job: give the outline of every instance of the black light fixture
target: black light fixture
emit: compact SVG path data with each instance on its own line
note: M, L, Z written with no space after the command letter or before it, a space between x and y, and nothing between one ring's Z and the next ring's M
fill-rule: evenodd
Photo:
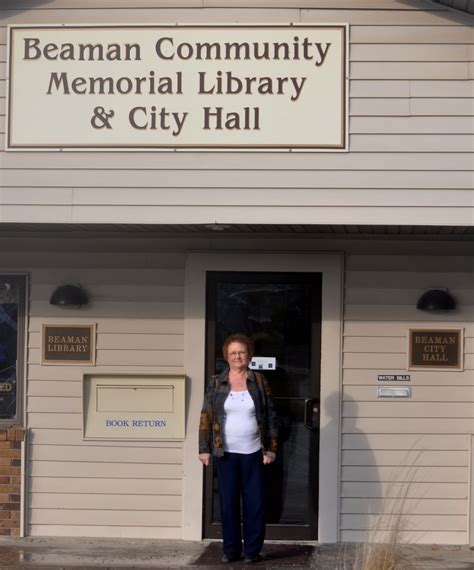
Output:
M88 303L88 297L86 293L80 285L62 285L55 289L50 299L50 304L62 306L74 306L79 307Z
M420 298L417 304L417 309L427 311L448 311L456 309L456 302L450 294L447 289L442 289L438 288L436 289L431 289L425 292Z

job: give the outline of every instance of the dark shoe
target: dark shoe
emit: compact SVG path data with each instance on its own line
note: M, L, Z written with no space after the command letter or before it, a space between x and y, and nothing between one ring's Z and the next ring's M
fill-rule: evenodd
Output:
M255 555L246 555L244 559L245 564L246 563L257 563L261 561L266 560L266 556L263 552Z
M221 559L222 562L225 563L231 563L240 560L240 555L232 555L224 554Z

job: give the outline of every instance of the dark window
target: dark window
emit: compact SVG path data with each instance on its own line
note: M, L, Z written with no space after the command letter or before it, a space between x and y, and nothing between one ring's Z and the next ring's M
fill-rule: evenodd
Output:
M8 275L0 275L0 425L22 423L22 392L24 372L23 368L24 352L24 337L26 282L26 276Z

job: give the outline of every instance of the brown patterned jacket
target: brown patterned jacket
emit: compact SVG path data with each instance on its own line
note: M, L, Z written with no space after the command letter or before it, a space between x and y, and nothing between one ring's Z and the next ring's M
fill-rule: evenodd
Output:
M200 418L199 435L199 453L211 453L218 458L223 456L223 434L222 430L225 413L224 408L224 403L230 391L230 384L228 378L229 369L227 368L219 375L212 376L208 384L205 394ZM257 422L262 451L270 451L277 453L277 438L278 434L277 417L271 395L271 391L268 382L262 374L256 373L249 369L247 379L247 388L254 402Z

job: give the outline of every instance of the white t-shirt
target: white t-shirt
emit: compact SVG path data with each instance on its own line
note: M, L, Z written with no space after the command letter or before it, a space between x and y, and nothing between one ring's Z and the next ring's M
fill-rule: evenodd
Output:
M261 448L259 436L254 403L248 390L235 392L231 390L224 404L225 415L223 424L224 446L224 451L234 453L249 454L254 453Z

